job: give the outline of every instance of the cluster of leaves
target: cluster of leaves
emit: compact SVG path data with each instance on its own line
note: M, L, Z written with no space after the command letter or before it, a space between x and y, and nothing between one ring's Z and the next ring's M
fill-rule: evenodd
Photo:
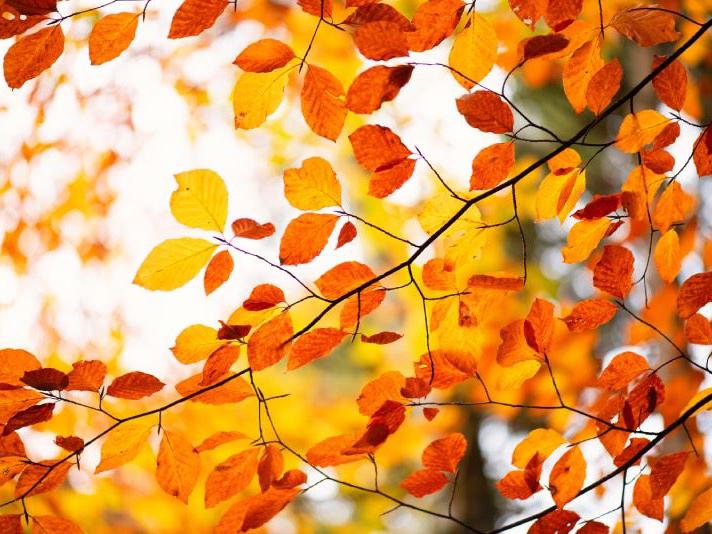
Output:
M287 43L269 38L248 45L234 60L242 71L233 90L234 126L247 130L261 126L280 106L287 86L300 76L300 105L305 122L316 135L335 142L340 138L349 114L369 115L397 97L417 69L440 68L466 91L453 105L472 128L501 137L473 157L469 192L452 189L416 148L410 149L392 127L362 124L347 135L355 160L368 172L368 195L383 200L411 179L421 159L435 174L444 190L425 200L416 218L426 238L417 244L378 226L379 232L409 248L406 258L380 272L359 260L337 263L308 284L289 268L311 262L326 250L338 224L335 248L347 247L359 236L355 223L370 223L344 209L342 186L331 164L321 157L305 157L299 167L284 170L284 197L299 213L282 230L276 262L245 248L250 240L271 239L277 226L246 217L233 220L227 236L228 190L221 176L207 169L176 174L177 188L170 198L170 211L181 225L209 232L203 237L169 239L153 248L140 267L133 282L149 290L175 290L202 272L206 296L229 280L238 256L249 256L290 277L306 294L289 304L282 288L267 282L256 286L242 304L216 328L191 324L178 335L172 353L181 364L201 364L203 370L176 384L177 400L121 418L104 408L105 397L138 401L160 392L165 384L142 371L119 375L104 388L106 366L98 361L76 361L69 372L47 367L26 351L7 348L0 357L0 449L3 483L18 477L11 505L60 487L86 447L103 439L97 473L116 469L137 457L155 426L162 435L156 462L156 482L165 492L187 503L201 475L201 454L246 436L229 428L194 446L187 435L163 427L162 414L188 401L219 406L256 398L260 436L241 451L212 466L205 483L205 507L233 499L216 526L217 533L238 532L261 527L310 487L303 469L285 469L284 452L325 479L480 532L452 514L460 463L469 446L464 434L453 432L434 440L422 451L421 466L400 481L403 497L380 488L376 456L416 408L431 422L445 406L484 406L563 413L561 429L534 428L513 450L511 471L495 485L504 498L525 500L546 488L554 505L501 527L498 532L531 522L530 533L607 532L610 528L598 519L584 518L571 508L571 502L621 476L620 522L626 528L626 486L634 481L632 504L640 515L663 521L665 498L679 479L701 469L704 479L684 495L684 515L672 518L687 533L712 520L712 490L704 459L685 450L664 452L665 439L683 429L696 453L700 435L694 417L712 408L712 389L697 390L704 375L712 374L708 361L701 365L681 344L712 345L712 325L701 309L712 302L712 271L680 276L683 259L710 243L695 232L700 201L677 180L691 161L700 179L712 174L712 127L690 123L700 131L678 171L669 147L679 138L689 81L681 55L703 38L712 25L657 6L623 7L605 15L600 2L588 13L580 0L510 1L512 13L538 34L521 39L500 92L480 83L498 62L500 37L488 15L457 0L426 0L408 17L386 3L346 0L344 20L334 22L339 7L326 0L299 0L300 9L317 19L313 37L324 27L349 32L360 55L377 63L357 75L347 90L332 72L307 60L315 38L300 58ZM383 345L399 341L401 333L360 331L393 291L414 286L422 303L426 343L410 374L389 370L365 384L356 402L363 423L350 433L327 437L302 454L281 438L255 374L286 360L289 372L328 356L347 341ZM588 263L596 296L572 304L528 297L527 248L516 188L546 165L548 169L531 196L534 221L575 219L560 254L566 264ZM671 357L654 366L645 347L620 352L580 391L563 388L553 357L623 314L651 330ZM60 17L38 32L23 34L58 9L55 1L5 0L2 37L19 36L4 58L5 79L10 87L19 87L53 65L65 46ZM589 110L594 118L567 140L527 117L505 92L507 80L531 63L559 65L564 95L577 115ZM59 402L102 413L112 422L95 437L57 436L55 443L67 453L55 459L30 460L17 430L50 421ZM104 15L88 37L91 62L97 65L118 57L132 42L142 13ZM655 56L644 78L622 92L624 67L618 59L604 60L606 40L623 38L642 48L676 42L668 56ZM522 240L521 273L481 272L482 250L497 228L515 221ZM635 160L619 191L582 201L587 190L586 167L608 148ZM228 5L226 1L185 0L173 17L169 38L195 36L212 26ZM535 382L546 386L548 403L500 401L491 396L488 379L497 379L499 389L522 389ZM369 460L376 470L373 487L338 478L329 467ZM533 163L517 155L518 146L541 141L520 135L526 130L537 130L552 149ZM448 483L453 487L448 511L441 513L406 500L440 492ZM629 106L613 138L597 143L586 140L594 127ZM632 308L630 293L641 288L647 301L649 283L668 292L639 316ZM78 527L60 517L32 516L37 532L78 531ZM511 219L493 223L486 205L511 192ZM442 45L449 48L448 64L411 61L409 55ZM604 474L584 453L592 440L606 452L614 468ZM662 106L635 111L634 98L650 83ZM294 307L308 301L321 305L320 312L296 329ZM701 378L666 383L664 372L675 363ZM531 300L528 313L494 314L514 297ZM1 516L4 532L21 531L22 514ZM460 387L470 387L473 402L449 401L448 394ZM95 405L73 399L73 390L97 395ZM650 431L645 424L655 415L663 416L664 428ZM660 317L683 334L667 333L655 321ZM335 326L324 326L330 311L339 310ZM592 147L597 151L585 163L578 151ZM473 342L494 330L496 342ZM248 364L235 371L243 347ZM244 495L256 477L260 490ZM400 274L407 282L388 285Z

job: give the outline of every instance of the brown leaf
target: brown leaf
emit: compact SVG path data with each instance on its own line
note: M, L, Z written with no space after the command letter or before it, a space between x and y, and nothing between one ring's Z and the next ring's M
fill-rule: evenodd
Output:
M540 35L525 39L522 43L522 55L525 60L531 59L539 57L564 50L569 44L569 39L560 34L553 33L546 35Z
M53 368L42 368L25 372L21 380L25 384L35 389L43 391L59 391L65 389L69 383L69 378L65 373Z
M161 390L165 384L161 381L152 375L138 371L125 374L114 379L107 389L106 394L114 397L135 400L150 396Z
M403 337L403 335L395 332L384 331L376 334L370 335L361 334L361 341L365 343L378 344L380 345L393 343Z
M55 436L55 444L64 449L71 452L75 452L83 450L85 444L83 439L79 437L75 436Z
M3 429L3 437L21 428L50 420L52 417L55 403L46 403L40 405L32 406L15 414L8 420Z

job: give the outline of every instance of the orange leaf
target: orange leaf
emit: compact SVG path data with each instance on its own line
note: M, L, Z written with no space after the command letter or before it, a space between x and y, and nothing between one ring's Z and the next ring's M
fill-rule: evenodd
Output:
M357 399L357 403L359 407L359 412L364 415L372 415L387 401L405 402L405 399L401 392L406 384L405 377L398 371L388 371L365 385L362 389Z
M329 19L332 17L332 0L297 0L297 4L307 13L318 17L322 15Z
M64 449L68 451L73 452L81 451L84 447L85 444L83 439L76 436L55 436L55 444Z
M429 407L427 407L423 409L423 414L425 418L429 421L432 421L438 414L440 410L437 408Z
M398 94L401 88L407 84L410 79L414 67L409 65L391 67L376 65L359 74L349 87L346 98L346 107L355 113L364 114L372 113L381 107L384 102L392 101Z
M285 302L285 297L283 291L279 288L271 284L260 284L253 289L248 299L243 302L243 307L249 311L259 311L271 308L282 302Z
M327 356L342 340L348 334L345 331L334 328L317 328L300 336L293 344L290 352L287 366L288 370L296 369L317 359Z
M675 163L673 156L667 151L660 149L656 149L652 150L645 150L642 154L642 164L657 174L663 174L672 170Z
M179 433L164 430L157 458L157 469L156 474L158 483L165 492L176 497L186 503L197 482L200 470L200 459L198 454L187 439Z
M565 94L572 107L577 113L581 113L585 108L587 104L587 92L589 84L593 77L604 65L603 59L601 57L601 46L599 37L586 42L582 45L573 53L564 66L563 75L563 86Z
M615 315L617 311L617 307L610 302L604 299L589 299L577 303L569 315L563 318L570 332L578 332L595 329L611 320Z
M259 371L277 363L287 354L290 345L289 340L293 333L293 328L291 318L288 312L283 312L278 315L258 328L250 337L248 341L248 361L253 371Z
M582 487L585 478L586 470L586 461L578 446L575 446L567 451L556 463L552 469L549 480L549 488L556 504L559 509L563 508L567 503L574 499Z
M673 281L680 271L682 258L680 251L679 239L677 233L674 229L670 229L659 238L654 250L653 259L661 279L669 283Z
M695 142L693 152L693 158L698 175L700 177L712 175L712 128L708 127L700 135Z
M537 22L543 15L547 5L547 2L542 0L509 0L509 4L514 14L523 22L532 29L533 29Z
M396 134L386 127L377 125L366 125L359 128L349 135L355 158L363 167L372 172L376 172L380 170L390 168L412 154Z
M642 373L649 370L648 362L644 357L633 352L626 351L615 356L606 367L601 374L597 382L598 387L613 391L626 389L630 383Z
M32 516L32 534L81 534L83 533L82 529L73 522L65 518L55 516L41 515L41 516ZM13 534L9 530L7 534Z
M419 5L411 19L415 29L406 33L408 46L411 50L421 52L433 48L453 33L460 19L464 6L461 0L427 0Z
M542 299L536 298L532 304L524 325L524 333L528 345L536 351L542 353L548 352L552 341L554 328L553 316L554 306L549 302Z
M510 108L496 93L488 91L477 91L460 97L456 101L457 109L462 114L469 125L485 132L498 133L505 133L513 130L513 124L514 120L512 112Z
M123 12L104 16L98 20L92 29L88 41L90 58L92 65L102 64L118 57L131 43L134 39L140 14L136 13Z
M204 273L204 286L205 294L208 295L228 280L234 267L234 262L231 255L226 249L217 253L210 261Z
M72 370L68 374L69 383L65 389L69 391L73 390L78 391L98 391L103 382L107 372L107 366L103 362L96 360L89 360L85 361L79 361L72 364Z
M306 456L309 464L318 467L329 467L357 461L367 458L365 454L346 455L341 452L348 448L358 439L358 435L353 434L334 436L323 440L312 447L307 451Z
M341 132L347 113L346 105L343 99L344 91L341 82L327 70L309 64L301 94L301 105L302 113L307 123L313 132L334 142Z
M641 475L636 482L633 491L633 502L638 511L644 516L663 521L664 501L663 497L653 498L650 480L650 475Z
M678 315L683 319L688 319L698 311L703 306L712 301L712 272L705 272L696 274L688 278L681 286L678 294L677 303L677 307Z
M273 487L281 489L293 488L299 485L301 485L307 482L307 478L306 474L302 471L297 469L293 469L285 472L283 476L279 479L274 481L272 484Z
M180 38L198 35L208 28L212 27L217 19L224 10L227 5L227 0L184 0L173 16L168 37L172 39Z
M506 179L515 162L515 153L514 144L510 142L496 144L486 147L479 152L473 160L472 165L472 173L470 181L470 190L476 190L489 189L497 185Z
M400 26L394 22L384 20L380 20L359 25L354 35L354 42L359 51L367 58L374 60L385 60L408 55L408 42L406 33L402 31Z
M468 288L473 288L507 291L519 291L523 289L524 283L523 278L519 277L500 277L488 275L472 275L468 281Z
M594 114L598 115L606 109L619 89L623 75L622 67L618 59L614 58L613 60L602 67L594 73L590 80L586 90L586 101L589 108Z
M501 342L498 347L497 354L497 363L502 366L509 367L521 362L529 360L536 360L543 359L538 352L530 346L525 331L525 320L516 320L501 328L500 333Z
M106 394L115 397L134 400L143 398L154 394L162 389L165 384L154 376L143 372L135 371L120 376L113 380L106 390Z
M684 469L689 453L685 451L660 457L656 459L650 459L651 471L650 478L651 494L653 498L662 498L668 493L677 479Z
M422 462L425 467L453 473L457 470L458 465L467 450L467 439L460 433L455 433L431 442L425 449L422 454Z
M613 460L614 464L618 467L625 465L636 455L650 443L651 440L639 438L632 438L630 444L619 454ZM638 465L640 462L640 457L639 459L630 465Z
M450 350L433 350L430 355L426 353L421 356L420 360L414 363L414 368L416 376L422 380L432 385L433 388L442 389L447 389L454 385L465 381L473 377L476 371L476 362L474 357L469 352Z
M342 227L338 235L336 249L337 249L352 241L357 235L357 230L355 226L352 222L347 221Z
M604 238L611 227L611 221L606 218L592 220L582 220L576 223L571 229L568 235L567 244L562 250L562 255L565 263L576 263L586 260L597 247L602 239Z
M19 477L15 489L15 497L19 498L46 493L55 489L64 483L68 472L74 464L67 461L62 463L51 469L50 466L57 462L57 460L49 460L28 465L22 472Z
M63 52L65 39L60 24L42 29L32 34L19 37L6 53L4 59L4 77L9 87L14 89L20 87L27 81L34 78L53 65Z
M245 71L262 73L271 71L286 65L295 57L293 50L286 44L278 40L269 38L259 40L247 46L237 57L233 63Z
M31 353L22 349L2 349L0 352L0 383L17 386L22 386L23 384L20 380L26 372L42 368L39 360Z
M566 442L560 434L554 430L546 428L539 428L531 431L515 448L512 455L512 464L523 469L536 458L542 463L561 445Z
M228 344L219 348L209 356L204 366L200 386L207 386L215 383L221 378L225 376L238 358L240 353L240 349L239 345L232 345Z
M45 398L43 394L27 389L12 389L4 390L0 389L0 423L5 423L13 416L17 413L34 405Z
M633 255L630 250L622 246L615 245L604 247L602 256L594 268L593 285L597 288L623 300L631 290L634 261Z
M690 532L705 525L708 521L712 521L712 487L697 496L692 502L688 508L686 513L680 524L680 528L685 532Z
M193 449L199 453L215 449L221 445L234 441L247 438L243 433L236 431L220 431L211 435L201 442L201 443Z
M653 78L652 85L659 100L673 109L680 111L684 105L686 97L687 81L687 73L684 66L678 61L674 60L661 72ZM659 67L666 58L662 56L655 55L652 65L653 70Z
M2 435L5 436L19 429L39 423L47 421L52 418L55 403L47 403L39 405L32 406L13 415L6 423L3 429Z
M284 466L284 460L280 450L275 444L270 444L265 447L257 468L257 471L260 487L263 493L272 485L275 480L279 479L282 474Z
M361 341L365 343L378 344L380 345L392 343L402 338L404 335L394 332L385 331L375 334L371 335L367 335L361 334Z
M694 201L693 197L685 192L677 181L670 184L662 193L653 211L652 218L655 225L662 233L667 232L670 227L675 223L684 221L694 206Z
M349 329L356 325L359 319L364 317L378 308L385 298L387 292L383 289L372 285L358 294L350 297L346 300L340 314L340 327L343 329Z
M268 237L274 234L275 230L273 223L265 223L261 224L249 218L240 218L232 222L231 226L235 236L243 238L258 240Z
M429 469L425 468L412 472L406 479L401 482L400 486L417 498L436 492L443 488L448 483L448 478L441 472L435 469Z
M226 383L197 395L190 398L191 401L214 405L218 405L239 402L254 395L251 385L240 376ZM200 385L203 378L202 373L198 373L178 383L175 388L183 397L187 397L196 393L204 387ZM218 378L216 382L227 378L227 375Z
M698 313L688 319L685 324L685 334L689 343L705 345L709 345L712 344L712 323L705 317Z
M376 276L369 266L353 261L341 263L332 268L318 278L315 283L317 287L324 297L331 299L336 299L369 281Z
M647 109L637 112L628 114L621 123L615 144L618 149L627 153L634 153L639 152L644 146L653 142L657 136L661 133L670 120L654 110Z
M577 513L569 510L555 510L538 519L528 530L527 534L562 534L570 532L574 528L575 524L579 521L580 517Z
M618 12L609 23L618 31L641 46L647 47L666 42L676 41L680 35L675 29L675 17L671 14L660 10L638 9L631 7Z
M309 262L319 255L326 245L339 217L331 214L305 213L290 221L287 226L280 242L280 263L284 265L297 265Z
M280 489L273 487L264 493L249 498L247 507L242 525L243 532L260 527L271 519L278 513L287 506L292 499L302 491L297 488Z
M583 0L550 0L547 4L546 10L544 12L544 17L547 24L555 31L560 31L569 25L579 16L583 4Z
M207 477L205 489L205 508L210 508L235 495L246 488L257 473L259 448L251 448L230 457L215 467Z

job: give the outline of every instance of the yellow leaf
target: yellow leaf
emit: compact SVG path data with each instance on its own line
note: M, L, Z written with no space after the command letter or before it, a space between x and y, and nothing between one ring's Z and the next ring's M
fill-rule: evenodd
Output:
M684 191L678 182L674 181L662 193L653 211L652 217L654 224L660 232L667 232L672 224L684 221L687 217L689 212L693 209L695 202L693 197Z
M198 479L200 468L200 461L199 454L195 451L190 443L183 435L174 432L164 431L157 458L157 469L156 474L158 483L165 492L176 497L186 503Z
M227 190L221 177L212 170L198 169L176 174L175 177L178 187L171 195L170 204L171 212L178 222L190 227L222 232L226 223L228 197Z
M570 171L562 174L549 173L542 181L538 189L536 197L536 212L538 220L544 220L558 215L560 222L563 222L573 208L585 189L586 182L585 171L575 168Z
M166 240L152 250L141 265L133 281L136 284L150 290L171 290L182 286L195 277L208 262L216 245L204 239L188 238Z
M217 330L201 324L197 324L186 327L176 338L175 345L171 350L178 361L184 364L194 363L205 359L216 350L227 342L217 338Z
M605 235L611 223L607 217L593 220L583 220L576 223L570 231L568 236L567 245L562 249L562 253L565 263L577 263L585 260L598 245Z
M141 420L135 420L124 423L109 433L101 448L101 460L95 471L97 474L109 470L116 468L130 461L137 456L143 446L146 444L153 425L147 423Z
M648 212L648 208L654 199L657 192L665 178L663 175L656 174L645 166L637 166L631 171L622 187L623 195L623 203L631 218L638 220L643 220L647 218Z
M134 39L139 19L139 13L122 12L105 16L96 22L89 36L89 54L92 65L99 65L118 57L131 43Z
M683 532L689 532L705 525L708 521L712 521L712 487L696 497L692 502L680 524L680 527Z
M567 441L557 431L546 428L538 428L530 432L515 448L512 455L512 464L523 470L534 455L538 454L542 462L544 460L561 445Z
M650 144L665 127L670 120L655 110L643 110L639 112L628 114L624 119L620 127L616 140L616 147L622 151L628 153L634 153L638 152L646 145Z
M239 129L252 129L260 126L270 114L274 112L282 101L285 87L288 80L288 73L294 67L287 64L286 66L266 73L256 73L248 72L243 74L238 80L234 88L232 97L235 120L235 127Z
M498 43L496 33L488 21L480 15L475 13L471 17L466 26L455 38L449 57L448 63L457 82L467 89L471 88L488 74L496 61Z
M563 73L563 87L566 96L576 113L581 113L587 105L586 94L589 83L591 79L597 71L603 67L604 63L601 55L600 41L598 37L585 43L575 51L565 65Z
M287 169L284 174L284 190L285 196L291 205L298 209L305 210L317 210L331 206L339 206L341 202L341 187L331 166L326 160L318 157L305 159L300 168Z
M681 262L679 240L678 236L675 230L671 229L661 236L656 245L654 253L654 261L659 274L662 279L667 282L672 282L678 274L681 267Z

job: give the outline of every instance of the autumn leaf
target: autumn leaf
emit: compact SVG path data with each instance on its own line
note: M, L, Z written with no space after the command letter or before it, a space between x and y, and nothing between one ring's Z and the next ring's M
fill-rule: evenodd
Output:
M293 344L290 352L287 366L288 370L294 370L315 360L326 356L340 343L347 333L339 329L331 328L317 328L300 336Z
M623 300L630 291L632 286L632 280L634 259L632 254L629 249L616 245L604 247L602 256L594 268L593 285L597 288Z
M618 59L615 58L597 70L591 77L586 90L586 103L590 110L597 115L601 114L608 106L613 98L618 92L623 76L623 69Z
M208 295L217 289L228 280L234 267L234 262L231 255L226 249L217 253L209 262L205 271L204 278L204 286L205 294Z
M257 473L259 449L255 447L246 450L230 457L216 466L207 477L205 493L205 508L210 508L242 491L246 488Z
M172 39L194 36L213 26L215 22L227 5L226 0L184 0L175 13L172 20L168 37Z
M316 213L305 213L290 221L287 226L280 242L280 263L284 265L295 265L308 263L319 255L326 245L332 233L339 218L337 215Z
M216 245L204 239L192 238L182 238L178 239L169 239L156 246L148 255L139 268L133 282L147 289L168 291L183 286L198 274L203 267L207 264L211 257Z
M610 321L615 315L617 311L617 307L610 302L604 299L590 299L582 301L575 305L570 314L562 319L566 324L569 330L573 332L577 332L594 329Z
M448 478L440 471L436 469L425 468L413 472L407 478L401 482L401 487L405 489L409 493L415 497L419 498L438 491L447 484Z
M601 240L605 237L611 225L611 221L606 218L592 220L583 220L578 222L573 226L568 235L567 244L562 250L562 255L565 263L577 263L586 259L599 244Z
M712 519L712 488L710 488L700 494L692 501L680 523L681 529L685 532L690 532L703 525Z
M338 249L345 245L349 243L355 239L357 235L357 230L354 224L349 221L347 221L342 227L338 235L336 249Z
M98 391L102 385L107 372L107 366L103 362L96 360L86 360L73 363L72 369L68 374L68 384L64 389L72 391Z
M595 74L599 72L605 65L601 56L601 46L599 37L592 40L588 41L583 44L573 53L564 66L563 75L563 86L565 94L575 112L580 113L584 110L587 104L587 94L588 88Z
M618 31L641 46L647 47L666 42L671 42L677 40L679 35L675 28L675 20L672 14L661 10L642 9L633 7L618 12L609 23Z
M220 176L213 171L205 169L199 169L180 173L175 175L178 188L172 193L170 201L171 212L177 221L189 227L215 231L221 233L226 223L228 195L224 182Z
M530 432L515 448L512 455L512 464L522 469L526 468L527 464L537 455L541 463L561 445L567 441L558 433L553 429L539 428Z
M427 446L423 452L422 457L423 465L427 468L453 473L457 470L457 466L467 450L467 441L463 435L459 433L454 433L434 441Z
M658 240L655 246L653 257L656 268L662 279L668 283L673 281L679 272L681 267L681 257L679 239L676 231L672 229L664 233Z
M401 90L408 82L414 69L414 66L406 65L391 67L377 65L366 70L358 75L349 88L346 95L346 107L354 113L365 114L371 113L381 107L383 103L394 100Z
M123 423L109 433L101 448L101 459L95 471L97 474L106 471L114 469L123 465L134 459L140 451L147 443L147 439L153 427L153 425L139 419Z
M148 396L152 395L161 390L165 384L152 375L138 371L134 371L118 377L111 382L106 391L108 395L120 398L136 400Z
M406 33L409 50L421 52L433 48L453 33L460 19L464 6L461 0L427 0L418 6L412 18L414 29Z
M261 326L249 337L247 350L249 363L253 371L258 371L275 364L279 361L288 353L290 346L289 341L293 333L293 328L291 318L288 312L283 312Z
M705 317L698 313L688 319L685 324L685 335L689 343L705 345L708 345L712 344L712 323Z
M408 42L407 35L397 23L386 20L378 20L359 25L354 34L354 42L359 51L368 59L377 60L386 60L408 55Z
M123 12L105 16L96 22L89 36L89 54L92 65L99 65L116 58L129 47L135 36L140 14L136 13Z
M157 468L156 475L158 483L165 492L176 497L187 504L189 496L197 482L200 469L200 459L198 454L187 439L180 433L164 430L157 458Z
M20 37L6 52L3 65L5 80L10 88L19 88L27 81L36 77L44 71L51 67L63 52L65 38L60 25L56 25L42 29L34 33Z
M238 431L219 431L205 438L199 445L194 448L195 451L199 453L212 450L224 444L247 438L244 434Z
M576 496L582 487L585 478L586 470L586 462L582 453L579 447L575 446L567 451L556 463L553 467L549 479L549 488L558 508L562 508Z
M693 275L685 280L680 288L677 299L677 308L678 314L682 319L687 319L693 315L703 306L709 302L712 302L712 272L706 272Z
M646 145L651 144L666 126L669 120L655 110L644 110L626 115L620 127L616 140L616 147L622 151L628 153L633 153L638 152Z
M247 72L241 75L235 85L232 95L233 108L235 120L235 128L249 130L259 127L279 106L283 98L289 72L294 67L289 63L283 67L264 73Z
M342 129L347 113L346 105L343 98L344 92L341 82L327 70L309 64L301 94L301 105L302 113L307 123L314 133L333 141L337 139Z
M462 114L469 125L486 132L497 133L505 133L513 130L513 124L514 120L512 112L510 108L498 95L493 92L487 91L478 91L459 97L456 101L457 109Z
M477 13L473 13L469 18L466 25L462 31L456 35L449 55L448 62L452 73L458 83L468 90L481 81L491 70L496 60L498 42L496 33L490 23L483 17Z
M245 71L261 73L270 72L278 68L284 67L289 61L295 57L293 50L287 45L281 41L267 38L259 40L247 46L237 57L233 63Z
M480 151L474 159L472 163L472 173L470 181L470 190L476 190L489 189L497 185L506 179L515 162L513 143L499 143L485 148Z
M632 381L644 372L650 370L647 361L643 356L633 352L627 351L615 356L608 364L603 371L598 379L597 386L603 388L610 390L625 390Z
M82 534L82 529L73 522L65 518L47 515L36 515L32 517L32 534Z
M284 194L289 203L296 208L304 211L317 210L328 207L341 205L341 186L330 164L322 158L313 157L304 160L300 168L287 169L284 173Z
M248 218L241 218L231 222L231 227L235 236L237 237L256 240L260 240L275 234L275 226L271 223L264 223L260 224L253 220Z

